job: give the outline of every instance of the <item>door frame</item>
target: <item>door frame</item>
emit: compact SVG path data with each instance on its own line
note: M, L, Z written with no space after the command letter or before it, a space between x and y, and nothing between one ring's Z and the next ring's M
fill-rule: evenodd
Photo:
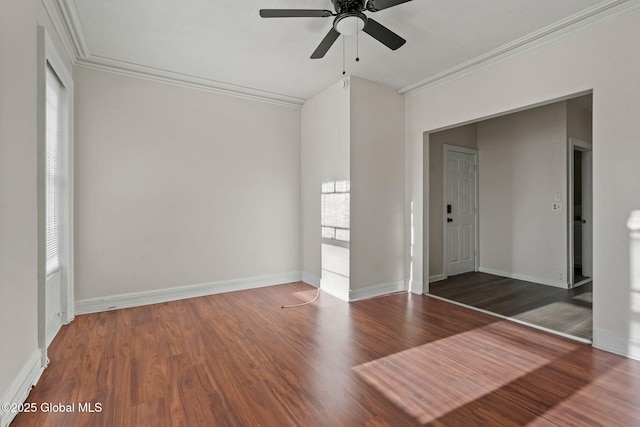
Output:
M476 193L475 214L474 224L475 228L474 267L474 271L479 271L479 259L480 255L479 244L479 178L478 155L478 150L464 147L447 144L443 144L443 164L442 171L443 175L442 206L443 211L442 220L442 234L443 238L442 245L442 270L443 279L447 279L449 276L447 257L448 251L448 238L447 215L448 185L448 157L450 152L454 152L472 155L474 156L475 170L475 189Z
M567 203L568 257L568 267L569 289L592 281L593 251L593 172L592 168L593 162L593 145L591 143L574 138L569 138L568 151L567 157L568 161L568 199ZM574 242L574 151L582 151L584 156L582 172L586 177L583 194L582 215L588 222L590 232L585 233L589 239L583 239L583 247L587 246L587 253L590 253L591 257L583 257L582 261L584 269L585 260L591 274L589 278L575 284L574 257L575 253Z

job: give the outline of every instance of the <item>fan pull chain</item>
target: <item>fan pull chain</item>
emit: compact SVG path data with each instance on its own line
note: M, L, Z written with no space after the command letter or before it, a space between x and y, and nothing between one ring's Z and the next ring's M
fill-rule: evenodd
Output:
M358 62L360 60L359 55L359 32L357 26L358 25L356 21L355 25L356 23L356 62Z
M342 75L344 75L346 74L345 65L345 37L343 34L342 38L343 42L343 54L342 61L343 67Z

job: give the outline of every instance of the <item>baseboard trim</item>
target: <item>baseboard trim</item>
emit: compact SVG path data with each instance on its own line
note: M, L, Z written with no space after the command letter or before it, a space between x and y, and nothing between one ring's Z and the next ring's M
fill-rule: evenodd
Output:
M480 267L479 272L485 273L508 278L519 280L556 287L564 289L568 289L567 283L563 282L550 280L532 276L524 275L516 273L502 271L494 269L484 267Z
M366 287L361 289L351 290L349 293L349 302L352 302L384 295L396 292L399 292L407 290L404 279L392 282L383 283Z
M434 275L429 277L429 283L435 282L443 280L445 280L446 276L445 278L444 274L437 274L439 275Z
M150 291L123 294L87 299L76 301L75 308L76 315L93 313L160 303L229 292L302 281L302 271L284 273L214 282L161 289Z
M517 319L479 308L431 294L427 294L426 296L459 306L489 315L529 327L568 339L586 344L592 344L591 340L586 339L561 332L541 326L530 323Z
M14 403L19 404L25 402L32 388L38 381L44 369L41 363L41 352L37 350L32 353L27 362L18 373L7 391L0 399L0 403ZM18 413L16 412L8 412L0 411L0 427L8 427Z
M425 288L423 282L420 280L413 279L409 279L405 285L409 292L416 294L421 295L425 293Z
M306 283L315 287L320 287L321 280L319 275L314 274L309 272L303 271L302 274L302 280L305 284Z
M321 282L320 287L321 291L332 296L337 298L345 302L349 302L349 289L342 289L341 287L329 285L326 282L324 283Z
M593 333L593 346L598 349L620 355L629 358L640 361L640 341L619 335L603 329L594 328Z

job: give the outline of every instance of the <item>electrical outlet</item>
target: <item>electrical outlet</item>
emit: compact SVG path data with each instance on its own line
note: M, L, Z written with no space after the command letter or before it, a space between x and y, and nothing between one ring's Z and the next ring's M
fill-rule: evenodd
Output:
M558 202L554 202L553 204L552 202L552 211L561 211L562 209L562 203Z

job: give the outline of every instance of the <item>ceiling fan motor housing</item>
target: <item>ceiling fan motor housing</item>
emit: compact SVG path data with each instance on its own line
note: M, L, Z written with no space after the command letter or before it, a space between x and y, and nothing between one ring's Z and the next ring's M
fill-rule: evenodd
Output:
M353 12L359 12L365 9L366 0L332 0L335 9L338 14Z

